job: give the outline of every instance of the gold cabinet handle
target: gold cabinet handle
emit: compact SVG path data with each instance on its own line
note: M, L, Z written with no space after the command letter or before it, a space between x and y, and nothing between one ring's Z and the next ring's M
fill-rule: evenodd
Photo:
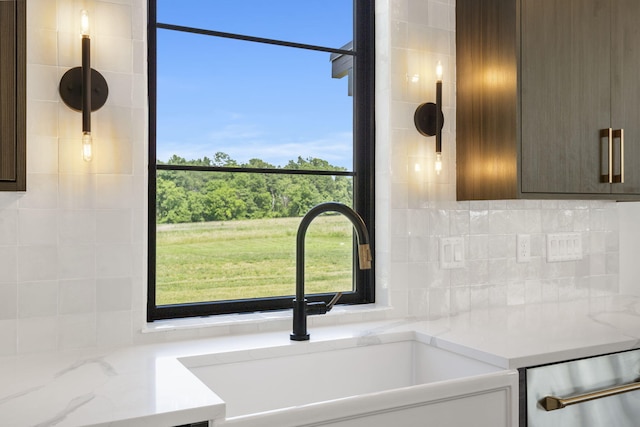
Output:
M565 398L561 398L553 396L548 396L544 398L539 402L546 411L551 411L564 408L568 406L602 398L632 391L636 390L640 390L640 382L636 382L615 387Z
M619 139L620 143L620 175L613 175L613 183L624 183L624 129L618 129L613 131L613 139Z
M608 144L608 170L607 174L601 174L601 182L606 183L613 184L613 128L608 128L606 129L601 129L600 134L600 138L607 138Z

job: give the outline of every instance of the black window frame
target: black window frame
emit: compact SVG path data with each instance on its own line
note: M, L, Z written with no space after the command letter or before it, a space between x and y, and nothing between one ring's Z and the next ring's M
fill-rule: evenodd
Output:
M156 0L148 0L148 79L149 101L149 154L148 177L148 269L147 322L165 319L291 309L293 296L221 301L199 302L157 306L156 301L156 187L157 171L163 169L214 172L276 173L326 175L344 175L353 177L354 208L364 220L369 230L372 253L375 253L375 102L375 69L374 65L375 45L375 0L354 0L354 29L353 52L347 52L353 56L354 106L353 126L354 134L354 172L288 170L284 169L256 169L167 165L158 165L156 151L156 107L157 75L156 63L157 29L165 29L257 41L269 43L269 40L161 23L157 22ZM355 292L344 293L339 304L365 304L375 302L375 270L360 270L354 267ZM306 296L309 301L328 301L334 294L315 294ZM277 43L292 47L314 48L313 46L277 41ZM337 48L328 51L340 54L345 52ZM354 243L354 257L357 249Z

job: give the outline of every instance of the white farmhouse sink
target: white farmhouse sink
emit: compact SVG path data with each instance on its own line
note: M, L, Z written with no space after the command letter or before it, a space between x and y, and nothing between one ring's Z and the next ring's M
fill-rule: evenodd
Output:
M227 403L227 419L252 414L358 396L501 371L498 367L434 347L420 340L419 336L412 332L365 338L357 338L329 341L298 343L279 347L188 357L179 360Z

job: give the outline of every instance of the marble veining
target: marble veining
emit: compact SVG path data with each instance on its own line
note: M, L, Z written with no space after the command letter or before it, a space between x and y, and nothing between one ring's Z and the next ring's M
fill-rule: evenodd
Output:
M23 396L28 395L41 389L45 387L45 385L41 385L33 387L32 387L13 394L7 396L3 398L0 398L0 405L3 405L5 403Z
M79 360L68 367L60 371L54 375L57 378L66 374L70 372L78 369L89 364L95 364L99 366L102 370L104 374L110 377L116 376L117 373L113 366L108 363L102 358L91 358L89 359Z
M55 415L50 419L40 423L35 426L38 427L47 427L54 426L60 424L64 420L72 413L81 407L90 402L96 397L93 393L89 393L72 399L66 407L62 411Z
M415 318L396 319L328 326L314 326L311 342L293 344L289 339L289 328L277 331L103 350L80 351L0 358L0 426L5 427L57 427L104 426L115 427L172 426L225 417L225 402L195 377L180 360L232 362L240 357L279 357L279 355L320 351L347 345L365 346L413 336L434 347L450 351L507 370L632 349L640 348L640 297L614 296L573 301L478 309L434 320Z

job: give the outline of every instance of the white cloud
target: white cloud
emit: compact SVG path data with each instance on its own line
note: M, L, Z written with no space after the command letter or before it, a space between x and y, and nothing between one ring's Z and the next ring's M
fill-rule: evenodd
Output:
M352 132L330 133L314 139L294 138L290 136L270 135L252 125L235 123L227 125L223 128L209 133L204 141L191 141L187 142L171 141L161 141L158 145L158 158L164 161L174 154L189 160L206 157L212 158L216 152L224 152L241 164L252 158L257 158L272 164L282 166L286 165L289 160L297 160L298 156L305 158L314 157L326 160L333 165L342 166L348 169L352 168Z

